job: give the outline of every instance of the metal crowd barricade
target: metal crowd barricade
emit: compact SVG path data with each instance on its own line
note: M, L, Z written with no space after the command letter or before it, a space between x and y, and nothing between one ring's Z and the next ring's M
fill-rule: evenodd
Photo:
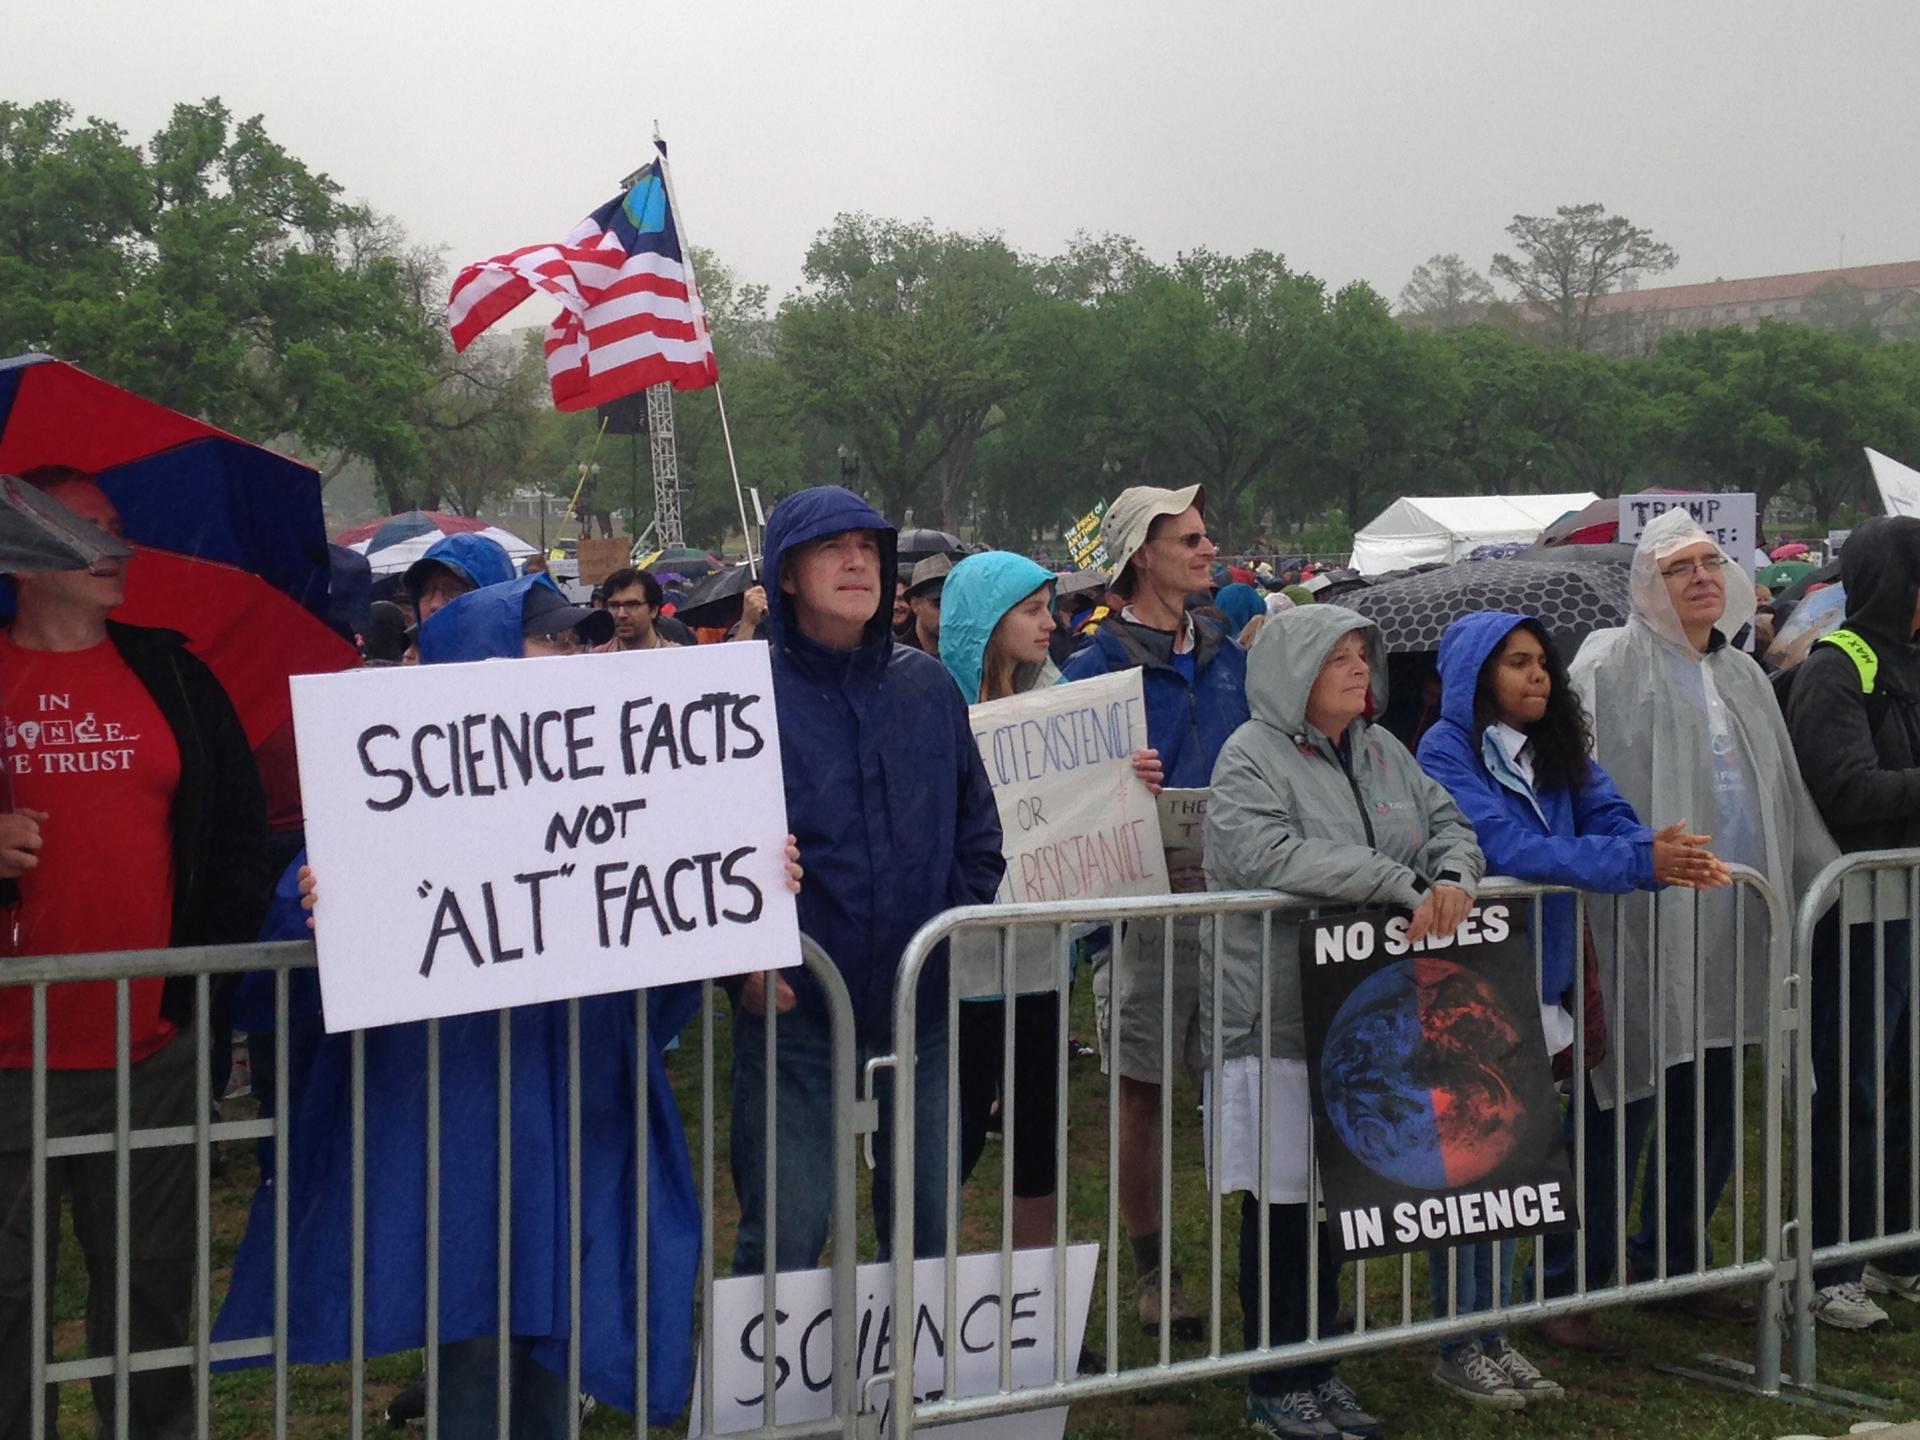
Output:
M115 1397L113 1434L127 1436L131 1376L184 1366L192 1377L194 1434L206 1440L215 1380L211 1367L227 1361L272 1359L271 1435L285 1436L289 1425L288 1230L291 1173L289 1044L274 1045L276 1118L214 1121L208 1014L213 980L258 970L272 974L276 1036L289 1036L291 976L315 964L312 944L292 942L9 959L3 982L31 991L30 1152L30 1434L41 1435L53 1386L110 1377ZM43 1259L59 1219L49 1202L48 1160L81 1155L113 1155L115 1162L114 1269L116 1332L111 1354L55 1362L49 1353L50 1277ZM164 1146L192 1146L195 1169L194 1269L188 1345L134 1351L129 1331L132 1154ZM274 1302L271 1334L219 1343L210 1338L220 1301L213 1283L210 1146L216 1142L266 1139L274 1146ZM111 1132L48 1135L48 987L80 981L106 981L116 987L116 1118ZM190 979L195 992L195 1022L188 1037L198 1069L192 1123L136 1128L131 1124L130 981L149 977ZM831 1030L832 1136L831 1284L837 1313L854 1314L856 1294L855 1142L864 1108L858 1100L852 1010L843 981L825 953L803 936L803 963L826 996ZM737 1434L775 1439L857 1433L857 1355L851 1336L835 1338L832 1361L833 1414L826 1420L780 1423L776 1385L775 1237L777 1010L768 1003L763 1020L767 1056L766 1259L762 1278L765 1325L766 1424ZM715 1084L715 985L703 982L698 1024L701 1048L698 1154L702 1254L696 1308L702 1414L714 1412ZM351 1046L351 1256L347 1423L356 1438L366 1425L366 1033L354 1032ZM571 1307L567 1361L568 1396L579 1395L581 1327L580 1001L567 1003L568 1285ZM440 1333L440 1022L426 1022L427 1181L425 1334ZM636 1163L636 1336L648 1336L647 1262L649 1069L643 1049L634 1084ZM510 1315L511 1105L503 1082L499 1108L497 1315ZM428 1437L440 1432L439 1343L424 1348ZM498 1331L498 1435L507 1437L510 1414L507 1323ZM634 1353L635 1436L647 1435L648 1346ZM499 1074L511 1076L510 1012L499 1013ZM648 993L633 994L638 1035L647 1035ZM582 1407L569 1404L568 1435L578 1436Z
M1308 1338L1293 1344L1274 1344L1269 1226L1260 1224L1259 1345L1247 1349L1223 1343L1223 1254L1219 1125L1210 1127L1204 1353L1176 1356L1164 1302L1151 1363L1121 1366L1119 1168L1119 1046L1122 986L1113 984L1105 1054L1115 1058L1105 1084L1107 1199L1099 1234L1105 1263L1104 1368L1078 1376L1068 1348L1067 1249L1074 1237L1067 1214L1068 1101L1066 1004L1060 1004L1055 1224L1051 1247L1055 1324L1048 1381L1017 1389L1011 1384L1008 1307L1001 1306L998 1385L991 1393L957 1396L955 1326L960 1193L953 1165L959 1121L958 1060L948 1045L946 1285L942 1382L916 1400L911 1346L896 1346L893 1366L867 1378L867 1408L888 1394L896 1437L919 1427L1005 1415L1409 1345L1427 1345L1487 1328L1749 1285L1762 1288L1750 1368L1715 1360L1720 1373L1683 1371L1713 1383L1778 1393L1782 1296L1783 1058L1795 1016L1781 1000L1789 985L1785 928L1781 905L1756 871L1735 866L1737 951L1748 943L1750 908L1767 947L1765 1022L1731 1047L1732 1168L1718 1211L1731 1217L1730 1246L1709 1261L1706 1174L1707 1066L1692 1065L1694 1213L1682 1219L1661 1204L1653 1275L1629 1275L1627 1240L1632 1181L1625 1159L1628 1106L1612 1105L1607 1136L1588 1136L1584 967L1577 965L1571 1091L1575 1193L1583 1202L1593 1144L1614 1146L1616 1232L1612 1284L1591 1284L1580 1231L1573 1293L1548 1296L1539 1236L1527 1294L1513 1298L1517 1277L1501 1274L1496 1244L1492 1311L1462 1315L1451 1284L1446 1314L1417 1318L1413 1256L1353 1265L1354 1323L1350 1334L1320 1334L1317 1314L1318 1222L1300 1259L1308 1278ZM896 1156L911 1154L915 1121L916 1019L921 981L944 944L971 933L997 936L991 965L951 961L946 1012L951 1034L963 998L1070 989L1074 929L1105 926L1116 941L1124 924L1160 918L1162 1014L1172 1009L1176 924L1212 927L1213 994L1211 1094L1221 1096L1220 929L1225 916L1259 917L1261 994L1271 993L1274 926L1354 909L1272 892L1217 893L968 907L947 911L924 925L907 947L896 988L893 1123ZM1161 1025L1159 1186L1163 1277L1172 1266L1175 1169L1201 1157L1174 1154L1174 1055L1172 1026ZM1003 1296L1011 1289L1014 1127L1013 1004L1006 1005L1003 1030L1000 1273ZM1675 1157L1668 1156L1668 1067L1657 1063L1647 1152L1663 1196ZM1538 975L1541 899L1568 890L1492 878L1480 889L1480 900L1508 899L1528 906ZM894 1256L913 1255L913 1165L899 1162L893 1170ZM1379 1319L1368 1314L1369 1264L1399 1271L1398 1313ZM1759 1049L1759 1164L1748 1155L1747 1049ZM1669 1270L1669 1225L1688 1224L1699 1269ZM914 1266L893 1266L893 1315L916 1316ZM1260 1084L1258 1177L1269 1177L1269 1084ZM1692 1055L1706 1055L1705 984L1693 986ZM1618 937L1624 898L1575 895L1577 933L1584 933L1589 906L1612 905ZM1664 1012L1649 995L1647 1021L1659 1056L1667 1053ZM1624 994L1622 946L1599 960L1616 996ZM1615 1094L1625 1094L1625 1046L1609 1043ZM1736 1037L1747 1004L1745 966L1735 965ZM1694 892L1669 891L1656 898L1660 906L1700 905ZM1271 1006L1262 1004L1261 1054L1273 1055ZM1044 947L1018 945L1019 935L1037 930L1049 937ZM1760 1211L1757 1235L1744 1216L1749 1201ZM1448 1252L1449 1280L1466 1242Z
M1794 1052L1798 1101L1794 1175L1794 1285L1791 1325L1791 1378L1803 1387L1816 1385L1816 1272L1825 1267L1920 1251L1920 1050L1920 1026L1913 1011L1920 983L1920 849L1847 854L1826 867L1810 886L1798 909L1795 943L1798 1007L1804 1012ZM1855 1226L1854 1155L1860 1098L1854 1078L1863 1059L1869 1062L1872 1215L1862 1229ZM1838 1106L1826 1119L1838 1133L1838 1165L1823 1173L1815 1170L1815 1108L1822 1103L1819 1078L1838 1082L1824 1103ZM1832 1064L1827 1077L1817 1076L1815 1054L1821 1019L1826 1019ZM1868 1057L1857 1053L1857 1007L1871 1004ZM1838 1237L1821 1242L1815 1226L1817 1205ZM1888 1213L1894 1208L1905 1213L1905 1224Z

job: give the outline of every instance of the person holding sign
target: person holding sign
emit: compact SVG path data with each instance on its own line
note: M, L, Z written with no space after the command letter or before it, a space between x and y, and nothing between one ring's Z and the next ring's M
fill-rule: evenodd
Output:
M1049 1245L1054 1232L1057 1103L1062 1055L1058 1040L1060 995L1053 990L1023 996L1014 1003L1013 1091L1003 1090L1003 1000L970 1000L960 1008L961 1161L963 1182L981 1156L996 1094L1004 1114L1017 1107L1013 1149L1013 1244L1018 1250ZM1058 684L1059 674L1050 657L1050 641L1056 627L1052 606L1054 576L1033 561L1005 550L967 556L945 576L939 645L941 660L970 704L993 701ZM1030 947L1044 963L1051 955L1051 931L1020 931L1015 942L1024 954ZM1161 768L1156 754L1145 750L1135 753L1135 773L1156 789ZM978 942L997 957L997 942L983 935L968 935L955 943Z
M767 619L787 809L808 878L798 897L800 928L822 946L847 982L861 1057L893 1052L892 1001L900 958L914 931L942 909L992 901L1005 871L998 809L959 694L936 659L895 641L890 622L896 575L896 530L849 490L825 485L785 497L768 520L763 574L771 602ZM819 1139L832 1131L830 1041L825 999L805 973L753 972L735 983L731 1160L742 1211L733 1263L736 1275L761 1272L766 1240L766 1066L777 1063L777 1266L781 1270L810 1268L826 1246L832 1201L831 1154ZM916 1255L940 1254L945 1236L947 1067L945 961L928 966L919 988L913 1228ZM892 1248L891 1072L876 1079L881 1119L875 1139L874 1212L883 1255ZM767 1055L762 1015L770 1002L779 1010L777 1057Z
M1628 624L1590 635L1568 672L1593 723L1593 754L1640 817L1662 832L1679 820L1712 837L1718 858L1754 868L1783 902L1801 893L1837 851L1793 760L1792 740L1768 681L1757 663L1731 643L1754 613L1753 589L1732 558L1684 509L1671 509L1648 522L1631 563ZM1587 1286L1605 1285L1616 1262L1616 1108L1624 1106L1624 1166L1630 1178L1654 1125L1667 1164L1647 1163L1638 1232L1626 1245L1632 1276L1678 1275L1706 1268L1711 1256L1699 1245L1733 1167L1735 1075L1743 1046L1763 1038L1776 995L1769 975L1786 973L1791 926L1774 926L1758 893L1736 886L1707 896L1637 895L1593 911L1610 1027L1608 1062L1593 1071L1587 1134L1609 1138L1588 1145L1582 1212ZM1579 1276L1572 1238L1555 1237L1547 1244L1547 1294L1571 1294ZM1722 1292L1706 1292L1689 1302L1703 1316L1750 1322L1753 1304ZM1658 1076L1665 1071L1665 1113L1655 1120ZM1696 1148L1704 1153L1704 1186L1696 1186Z
M1439 649L1441 717L1421 738L1417 756L1424 769L1447 788L1473 824L1491 870L1528 881L1616 895L1668 885L1707 889L1729 883L1728 870L1682 820L1657 833L1644 826L1591 756L1590 723L1542 624L1519 614L1484 611L1449 625ZM1556 1068L1571 1061L1577 1012L1585 1028L1584 1065L1593 1068L1605 1054L1605 1023L1597 967L1588 960L1583 980L1577 968L1589 954L1572 895L1553 895L1538 903L1541 1021ZM1434 1375L1442 1387L1481 1403L1512 1404L1562 1393L1497 1331L1444 1343ZM1451 1302L1447 1292L1448 1252L1433 1251L1431 1274L1435 1315L1489 1309L1502 1276L1511 1278L1514 1245L1506 1241L1496 1271L1488 1243L1458 1249L1452 1262L1457 1280ZM1598 1335L1588 1314L1552 1319L1543 1327L1556 1344ZM1565 1139L1571 1148L1576 1136L1570 1110ZM1589 1144L1597 1143L1601 1131L1588 1128Z
M1376 624L1341 606L1315 605L1282 613L1262 629L1247 660L1250 718L1226 744L1214 769L1205 842L1209 890L1272 890L1357 906L1401 905L1411 911L1407 941L1452 934L1466 918L1485 863L1467 819L1444 789L1425 774L1398 740L1367 717L1385 709L1385 646ZM1219 1126L1217 1190L1242 1194L1239 1287L1247 1348L1261 1344L1261 1230L1269 1241L1270 1336L1275 1345L1331 1334L1339 1290L1330 1237L1317 1236L1317 1316L1309 1318L1307 1261L1314 1216L1309 1087L1296 929L1249 914L1221 917L1218 954L1205 954L1199 976L1201 1031L1209 1069L1205 1102L1209 1127ZM1257 1373L1247 1402L1251 1423L1276 1437L1375 1436L1381 1428L1328 1363ZM1262 991L1262 929L1270 933L1270 990ZM1262 1113L1268 1127L1268 1173L1257 1175ZM1224 1049L1210 1054L1216 1006ZM1270 1027L1274 1053L1262 1054L1262 1029ZM1211 951L1215 931L1204 927L1203 951Z
M1108 614L1064 669L1069 682L1140 668L1147 712L1148 743L1161 760L1166 786L1203 789L1229 736L1248 718L1245 655L1218 622L1186 612L1186 595L1209 589L1216 548L1207 536L1204 487L1195 485L1175 490L1141 486L1122 491L1102 517L1103 543L1117 569L1111 588L1128 602L1118 615ZM1173 1052L1190 1072L1198 1074L1200 1025L1195 976L1189 966L1175 966L1171 1013L1163 1014L1162 925L1151 921L1126 927L1113 964L1096 954L1093 977L1097 1028L1105 1064L1119 1067L1119 1206L1134 1250L1137 1314L1142 1325L1153 1330L1166 1321L1176 1335L1199 1335L1200 1313L1187 1298L1163 1242L1159 1195L1161 1085L1162 1025L1174 1028Z

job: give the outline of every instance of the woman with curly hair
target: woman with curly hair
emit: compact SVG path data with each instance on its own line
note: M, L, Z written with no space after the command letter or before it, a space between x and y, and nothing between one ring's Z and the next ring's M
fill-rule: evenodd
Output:
M1593 758L1591 724L1545 629L1534 619L1505 611L1466 615L1448 628L1440 643L1441 718L1423 734L1417 752L1420 765L1446 788L1473 824L1490 873L1610 895L1671 885L1703 889L1729 883L1728 868L1707 849L1708 836L1690 834L1685 820L1657 832L1644 825ZM1605 1049L1601 996L1594 966L1586 964L1584 985L1575 982L1588 950L1572 895L1555 895L1538 903L1541 1020L1557 1074L1569 1071L1576 1022L1586 1027L1585 1065L1596 1066ZM1482 1404L1509 1408L1562 1393L1509 1344L1503 1332L1495 1330L1444 1344L1433 1376L1442 1387ZM1431 1255L1435 1314L1470 1313L1490 1307L1495 1285L1490 1244ZM1511 1274L1513 1245L1502 1246L1501 1274ZM1590 1317L1577 1316L1549 1324L1591 1325Z

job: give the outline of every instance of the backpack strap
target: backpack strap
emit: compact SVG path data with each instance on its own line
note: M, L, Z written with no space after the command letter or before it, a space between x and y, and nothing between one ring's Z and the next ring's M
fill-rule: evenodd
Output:
M1843 628L1832 631L1816 640L1815 644L1832 644L1851 659L1858 673L1863 695L1874 696L1878 670L1878 657L1868 642L1855 632Z

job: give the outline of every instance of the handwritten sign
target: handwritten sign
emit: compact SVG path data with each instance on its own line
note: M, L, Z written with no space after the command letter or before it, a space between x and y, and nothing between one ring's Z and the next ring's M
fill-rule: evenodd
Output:
M1756 546L1757 517L1756 498L1752 493L1650 493L1621 496L1618 541L1623 544L1636 544L1649 521L1674 508L1687 509L1706 534L1744 568L1749 565Z
M575 997L795 963L800 959L795 900L786 887L784 790L766 647L732 645L374 670L293 679L292 694L311 863L321 883L316 938L327 1029L336 1031Z
M1084 569L1088 568L1105 569L1111 563L1102 539L1101 524L1107 503L1103 500L1066 530L1065 539L1069 554L1076 568Z
M1157 797L1161 835L1172 892L1181 893L1205 890L1205 825L1209 790L1205 788L1164 788Z
M1870 448L1865 448L1873 476L1887 515L1920 515L1920 472Z
M1131 754L1148 743L1139 669L1046 688L970 707L971 726L998 803L1007 869L995 902L1007 903L1166 893L1167 874L1154 798L1132 771Z
M941 1258L916 1261L912 1367L916 1402L935 1399L943 1394L945 1353L955 1353L955 1398L999 1392L1001 1311L1007 1308L1013 1390L1053 1384L1055 1357L1054 1256L1050 1249L1014 1253L1012 1292L1003 1297L999 1254L958 1256L954 1333L948 1334ZM774 1419L785 1425L832 1416L832 1374L836 1328L829 1269L780 1273L776 1280ZM764 1360L767 1342L761 1276L716 1280L712 1300L715 1319L715 1423L710 1431L702 1425L703 1384L697 1379L689 1435L728 1434L760 1428L766 1421ZM892 1266L872 1263L858 1269L859 1313L853 1327L860 1383L893 1365L899 1327L892 1312ZM942 1426L937 1433L958 1440L1060 1440L1069 1411L1062 1408ZM1079 1358L1098 1259L1097 1243L1067 1247L1067 1379ZM891 1389L881 1390L880 1437L894 1434Z

